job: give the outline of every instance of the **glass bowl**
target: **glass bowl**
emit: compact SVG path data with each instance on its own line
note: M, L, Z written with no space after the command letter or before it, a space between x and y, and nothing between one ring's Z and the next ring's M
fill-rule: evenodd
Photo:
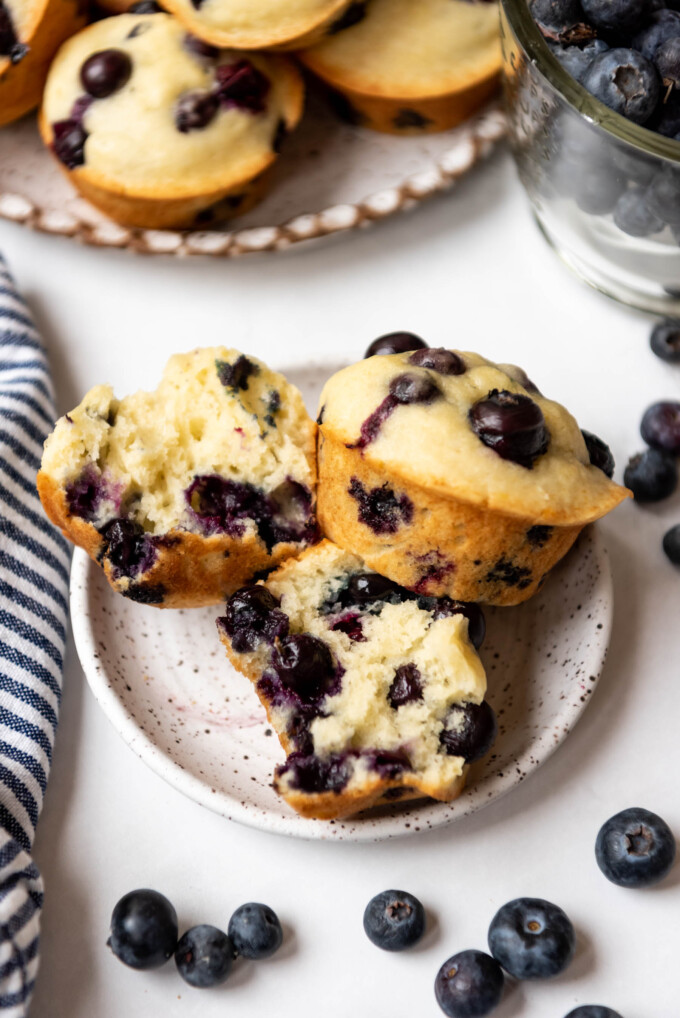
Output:
M569 75L549 49L529 11L527 0L501 0L501 31L503 55L503 77L511 145L521 180L543 234L559 256L589 284L618 300L644 310L669 315L680 315L680 143L641 127L608 109Z

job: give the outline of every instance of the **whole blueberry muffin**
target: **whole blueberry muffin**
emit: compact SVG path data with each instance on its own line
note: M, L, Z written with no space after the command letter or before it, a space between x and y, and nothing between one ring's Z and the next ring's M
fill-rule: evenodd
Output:
M259 571L269 569L318 538L314 512L315 476L314 424L307 415L299 390L259 361L227 348L207 348L170 358L158 389L117 399L109 386L95 386L75 410L61 418L46 442L37 486L47 516L100 565L113 588L133 600L162 607L191 607L218 603Z
M380 802L423 796L449 801L461 793L469 764L486 754L496 734L495 714L484 698L486 686L485 672L476 651L485 633L483 616L477 606L415 595L367 568L363 561L326 540L285 563L262 583L239 590L231 598L217 627L232 664L251 680L286 753L286 762L275 770L274 788L303 816L329 819L349 815Z
M220 50L193 37L171 14L150 14L127 14L93 23L61 48L49 72L40 119L42 137L73 184L95 205L123 225L156 228L192 226L245 211L264 189L263 175L276 158L285 134L298 123L304 102L301 75L285 58Z
M81 28L86 22L84 7L78 0L0 0L0 126L16 120L39 104L50 63L62 42Z
M393 133L414 133L445 130L462 121L481 105L496 90L501 61L498 6L485 0L371 0L353 24L300 54L302 62L332 88L338 112L351 121L378 130Z
M419 349L412 352L370 357L337 373L326 384L320 401L318 516L324 535L362 557L370 568L419 593L504 605L518 604L535 593L554 564L568 551L584 525L601 517L631 493L610 480L614 462L604 442L582 431L564 407L542 396L520 368L493 363L476 354L440 349Z
M295 49L310 45L325 35L339 31L347 24L351 24L365 4L346 0L163 0L162 6L179 18L189 31L215 45L246 49Z

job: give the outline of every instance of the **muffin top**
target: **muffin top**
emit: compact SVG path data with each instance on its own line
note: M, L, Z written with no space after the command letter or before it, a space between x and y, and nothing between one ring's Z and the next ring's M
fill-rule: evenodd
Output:
M541 395L519 367L495 364L475 353L430 349L400 354L371 357L343 369L328 381L321 395L319 416L322 433L356 450L369 464L440 495L452 497L492 510L553 525L582 525L604 515L630 494L590 462L588 448L577 423L563 406Z
M56 154L69 169L93 173L100 184L143 197L179 198L221 189L226 179L234 184L251 179L272 161L281 131L297 121L302 103L302 86L297 72L283 59L216 49L189 35L179 22L167 14L136 15L127 14L94 23L67 41L58 53L48 76L42 111L42 126Z
M348 0L174 0L166 6L197 27L201 25L201 33L205 38L240 48L258 48L285 43L313 30L335 14L342 15Z
M299 390L254 358L247 358L236 350L217 347L171 357L155 392L139 392L117 400L109 386L95 386L75 410L61 418L45 444L41 471L64 489L70 511L101 528L108 520L119 517L132 518L148 532L160 535L178 526L205 534L242 529L240 519L260 518L265 503L274 496L291 504L278 508L281 515L295 516L295 500L310 504L315 487L314 424L307 415Z
M363 19L345 30L327 38L302 54L304 62L313 69L318 66L326 80L337 79L339 84L350 82L353 88L362 93L405 99L439 95L460 89L499 72L501 59L498 8L495 3L463 0L371 0Z

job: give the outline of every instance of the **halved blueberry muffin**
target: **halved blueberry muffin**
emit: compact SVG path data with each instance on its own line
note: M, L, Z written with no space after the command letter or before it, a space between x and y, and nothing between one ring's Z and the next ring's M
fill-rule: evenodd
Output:
M37 485L47 516L101 565L113 588L133 600L162 607L191 607L218 603L258 572L272 567L318 539L314 507L315 477L314 428L297 389L258 360L218 346L170 358L156 392L140 392L118 400L109 386L95 386L76 409L60 419L46 443Z
M179 18L189 31L215 45L251 50L262 49L296 49L311 45L326 34L333 34L358 18L366 5L352 0L162 0L162 5Z
M338 112L358 124L389 133L407 134L445 130L460 123L496 91L501 64L498 4L484 0L371 0L352 24L298 55L303 63L334 90Z
M302 112L304 89L299 71L286 58L218 49L192 36L170 14L123 14L89 26L63 46L50 69L40 119L42 137L71 181L92 203L123 225L156 228L193 226L247 211L267 183L263 175L275 160L284 136L297 124Z
M62 42L77 31L86 23L85 6L76 0L0 0L0 126L12 122L31 110L39 104L50 63Z
M496 734L495 714L484 700L487 680L476 650L484 636L484 619L478 606L415 595L367 568L361 559L326 540L279 567L265 582L239 590L231 598L217 627L232 664L251 680L288 757L275 773L275 789L303 816L329 819L349 815L380 802L425 795L448 802L462 792L468 764L486 754Z
M542 396L520 368L493 363L476 354L428 348L399 354L370 357L335 374L323 389L320 411L318 513L323 533L342 547L361 555L369 567L419 593L504 605L520 604L537 590L554 564L569 550L583 526L605 515L631 493L610 479L614 463L605 444L581 430L566 408Z

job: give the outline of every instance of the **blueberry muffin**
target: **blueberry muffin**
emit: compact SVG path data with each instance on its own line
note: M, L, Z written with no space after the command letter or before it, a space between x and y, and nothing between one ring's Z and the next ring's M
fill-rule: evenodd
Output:
M569 550L583 526L605 515L631 493L610 480L614 464L605 444L583 432L565 408L542 396L520 368L495 364L476 354L439 349L423 349L391 355L372 356L339 372L327 382L320 400L318 516L323 533L342 547L361 555L369 567L419 593L509 606L526 600L540 587L553 565Z
M295 49L310 45L326 35L332 35L359 18L366 4L350 0L163 0L163 6L177 17L195 35L215 45L240 49Z
M298 70L284 58L219 50L187 34L185 28L169 14L125 14L93 24L63 45L50 69L40 119L42 137L71 181L91 202L121 224L149 228L186 227L246 211L263 188L263 175L275 160L284 136L300 120L304 90Z
M413 594L366 568L361 559L325 540L279 568L262 584L247 587L232 595L217 626L231 662L252 681L287 754L286 763L276 769L274 788L303 816L329 819L349 815L380 802L424 796L449 802L461 792L469 764L485 755L496 734L495 715L484 699L486 683L484 670L475 648L483 640L484 619L478 606Z
M217 603L261 570L269 569L317 539L314 505L315 482L314 425L306 413L299 391L261 362L225 348L208 348L170 358L156 392L140 392L118 400L109 386L95 386L76 409L60 419L46 442L37 486L46 513L71 541L85 549L102 567L113 588L132 600L161 607L191 607Z
M402 134L441 131L460 123L496 91L501 62L498 6L485 0L372 0L354 24L299 55L302 62L331 88L339 113L354 122L381 131Z
M39 104L50 63L61 43L85 24L84 6L76 0L0 0L0 126L12 122L31 110Z

